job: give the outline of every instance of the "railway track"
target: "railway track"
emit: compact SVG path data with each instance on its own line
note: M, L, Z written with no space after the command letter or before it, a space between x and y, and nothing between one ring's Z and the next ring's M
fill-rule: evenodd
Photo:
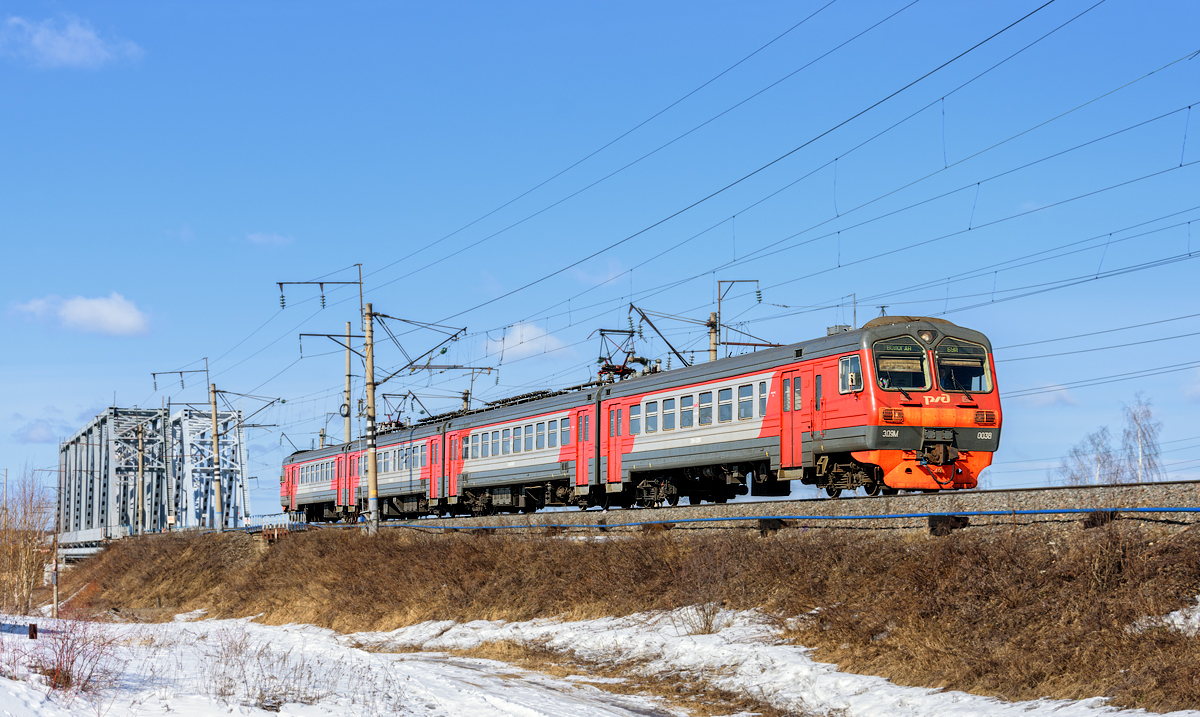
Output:
M435 518L384 522L381 527L436 530L486 530L590 533L626 530L656 529L776 528L833 528L863 530L925 530L951 516L965 517L970 526L1052 524L1071 526L1089 519L1089 514L1102 514L1104 520L1119 517L1185 528L1200 523L1200 481L1174 481L1142 484L985 490L933 493L905 493L894 496L798 499L740 502L626 510L565 510L527 514L500 514L472 517ZM360 524L320 524L322 528L355 528Z

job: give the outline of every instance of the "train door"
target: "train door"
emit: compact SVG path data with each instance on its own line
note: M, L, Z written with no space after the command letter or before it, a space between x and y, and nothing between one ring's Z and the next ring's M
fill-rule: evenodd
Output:
M801 406L798 400L803 382L800 368L782 372L781 390L781 431L780 435L781 447L781 465L785 467L801 466L803 425L801 419Z
M296 498L299 467L293 466L285 470L285 476L282 487L283 496L289 499L288 510L295 510L296 504Z
M818 396L823 389L820 371L810 364L798 369L798 382L793 385L793 410L797 413L794 417L796 425L796 455L797 465L811 464L812 444L818 413L816 406ZM808 454L806 462L804 453Z
M597 429L604 428L605 441L603 454L607 459L606 483L621 483L621 463L622 449L621 445L622 425L624 418L624 409L618 402L614 401L605 405L605 413L604 426Z
M572 411L571 417L572 427L575 437L575 486L588 486L592 459L594 455L594 445L590 440L591 419L590 414L592 410L590 406Z
M330 487L335 493L335 498L344 479L345 471L347 467L346 456L343 454L335 457L333 475Z
M430 440L430 500L436 499L444 496L444 472L441 468L444 464L443 436L440 432Z

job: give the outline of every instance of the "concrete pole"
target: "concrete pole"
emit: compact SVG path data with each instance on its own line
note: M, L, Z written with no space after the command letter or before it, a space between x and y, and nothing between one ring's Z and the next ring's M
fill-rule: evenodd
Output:
M718 332L719 328L718 315L716 312L711 312L709 321L707 323L709 330L709 361L716 361L718 357Z
M344 419L344 440L348 445L352 439L352 426L350 406L351 402L352 357L350 348L351 342L351 330L352 326L351 322L346 322L346 342L345 365L346 374L345 379L344 404L347 410Z
M212 421L211 429L212 439L213 482L215 497L216 527L217 532L224 532L223 493L221 483L217 407L216 398L217 392L214 384L210 384L210 402Z
M378 480L376 442L376 388L373 351L373 327L372 304L365 304L365 343L364 347L367 403L367 429L368 521L367 528L368 534L375 534L379 528Z
M137 528L137 535L144 535L144 496L145 492L144 477L144 425L137 426L138 446L137 500L136 512Z

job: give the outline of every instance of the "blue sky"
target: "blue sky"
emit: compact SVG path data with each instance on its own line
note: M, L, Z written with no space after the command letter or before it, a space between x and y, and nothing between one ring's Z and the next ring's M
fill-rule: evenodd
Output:
M1122 408L1142 390L1163 423L1164 459L1170 478L1200 477L1200 360L1200 300L1200 121L1188 108L1200 98L1196 3L1118 1L988 2L818 0L786 3L138 3L9 2L0 11L0 229L6 256L1 319L7 340L0 362L0 463L10 468L56 466L57 444L105 406L205 400L202 377L152 385L150 372L210 366L220 389L288 399L257 417L277 427L250 433L255 512L272 510L286 438L306 446L341 403L342 357L334 345L296 338L299 332L340 332L358 313L358 292L329 286L323 311L315 287L291 287L282 311L276 281L353 280L361 262L367 300L386 315L467 328L443 359L450 363L499 368L474 383L480 400L589 380L600 347L593 330L626 326L629 300L653 311L703 320L714 307L718 279L756 279L764 298L742 285L725 304L726 324L781 344L819 336L832 324L866 320L880 313L939 316L986 333L997 348L999 379L1005 398L1005 435L988 483L997 487L1045 484L1057 457L1102 424L1119 432ZM454 407L469 378L450 372L388 383L389 394L415 390L432 410ZM703 327L666 319L659 323L675 344L703 350ZM432 332L398 333L406 351L419 354L441 339ZM638 353L665 358L665 345L648 331ZM401 363L399 349L383 345L380 369ZM1167 367L1169 372L1129 379L1131 371ZM1113 375L1110 384L1071 385Z

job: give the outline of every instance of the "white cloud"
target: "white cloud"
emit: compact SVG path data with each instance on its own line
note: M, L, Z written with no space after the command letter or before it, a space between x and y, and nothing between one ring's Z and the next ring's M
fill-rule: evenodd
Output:
M1053 384L1042 387L1043 393L1020 397L1027 403L1035 407L1066 406L1078 406L1078 402L1071 394L1069 390L1058 384Z
M1189 402L1196 403L1200 403L1200 369L1193 371L1193 380L1185 387L1184 392L1185 396Z
M61 438L69 436L72 432L71 427L64 423L45 419L37 419L27 423L13 434L14 439L20 443L26 444L35 443L57 443Z
M292 237L268 232L256 232L247 235L247 240L253 244L265 246L284 246L289 244L293 241Z
M0 34L0 49L6 54L27 58L36 65L51 68L96 68L108 63L120 60L138 60L144 53L139 46L127 40L101 38L87 21L67 14L60 20L33 21L14 16L8 18Z
M596 286L608 283L625 274L628 270L619 260L609 258L605 267L592 266L593 271L588 271L582 268L575 268L570 271L577 281L588 286Z
M148 317L131 302L114 291L107 297L88 298L76 297L64 300L56 296L35 299L17 306L17 310L40 320L52 315L56 316L64 327L84 332L120 336L143 334L148 331Z
M501 339L497 340L488 339L486 351L498 357L502 354L505 359L522 358L528 356L559 350L566 346L565 342L547 333L545 329L533 323L522 322L508 328Z

